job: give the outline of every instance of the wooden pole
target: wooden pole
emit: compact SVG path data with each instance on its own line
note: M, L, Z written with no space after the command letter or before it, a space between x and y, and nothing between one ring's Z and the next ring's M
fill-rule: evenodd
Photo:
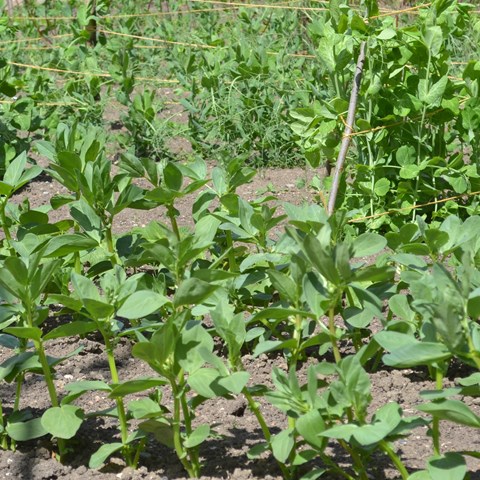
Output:
M94 48L97 43L98 39L97 34L97 23L96 18L91 18L87 26L87 31L90 32L89 41L89 42ZM91 0L91 9L90 14L92 17L96 17L96 0Z
M13 0L6 0L6 7L9 18L13 16Z
M359 91L361 84L363 69L366 53L366 43L364 40L360 45L360 50L357 61L355 73L345 128L340 149L335 168L333 181L332 182L332 189L329 197L328 208L328 214L332 215L334 211L341 177L353 130L353 125L355 121L355 115Z

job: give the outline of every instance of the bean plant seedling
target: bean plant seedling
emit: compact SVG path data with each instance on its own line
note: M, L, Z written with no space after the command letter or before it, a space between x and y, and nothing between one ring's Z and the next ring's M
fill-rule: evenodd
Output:
M448 449L443 425L462 427L467 438L480 428L480 416L474 403L480 394L480 306L478 189L479 64L469 46L478 41L478 20L469 3L441 0L395 12L380 10L377 0L300 2L290 5L214 5L210 2L169 2L165 11L146 1L51 2L26 2L1 18L0 94L2 102L0 122L0 330L2 391L11 393L0 398L0 448L14 450L25 442L43 437L57 461L67 463L78 453L80 434L89 419L103 418L115 427L111 439L95 447L87 466L97 470L117 456L132 469L144 464L147 452L168 448L191 479L210 474L204 458L210 442L226 442L217 431L216 418L208 424L200 415L203 405L242 399L263 437L247 449L248 462L268 456L283 479L345 478L366 480L378 474L379 457L403 480L467 479L471 458L480 458L476 447ZM316 204L279 202L272 187L263 198L251 198L242 193L261 167L334 164L342 141L354 72L361 44L366 53L350 145L334 214L324 211L332 179L319 177L310 185L321 201ZM399 402L374 397L372 382L375 371L423 371L431 383L409 411ZM108 373L102 381L92 375L59 385L57 373L83 351L81 346L56 357L50 354L57 339L75 343L86 337L99 343ZM398 446L412 441L420 428L428 433L429 451L416 469ZM25 391L34 375L43 382L48 405L40 411L25 406ZM120 214L126 211L152 211L151 222L122 233L115 226ZM33 205L27 190L46 177L58 188L44 205ZM120 345L145 369L145 375L130 377L120 366ZM270 381L259 384L250 363L266 358L271 362ZM179 154L170 141L180 136L192 149ZM84 400L94 393L108 408L95 410ZM191 206L187 221L179 214L187 200ZM48 44L40 47L29 42L40 35ZM61 214L63 219L53 222L48 213ZM281 421L270 423L272 409ZM454 366L460 377L449 381Z

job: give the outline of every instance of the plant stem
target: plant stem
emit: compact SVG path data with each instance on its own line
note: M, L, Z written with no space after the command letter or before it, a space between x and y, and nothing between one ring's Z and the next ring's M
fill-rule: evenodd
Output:
M327 465L328 465L331 470L340 475L344 477L348 480L357 480L341 468L326 455L324 453L320 453L319 455L322 461Z
M52 407L58 407L59 405L56 389L54 384L51 370L47 359L42 340L34 340L33 343L39 359L48 391ZM30 298L29 295L23 303L25 308L26 321L29 327L34 327L33 317ZM65 454L65 439L57 438L59 452L60 462L62 462Z
M38 355L40 363L41 364L51 403L53 407L58 407L59 405L58 399L51 371L45 352L42 341L34 340L34 345ZM57 438L59 453L60 458L59 459L61 463L63 461L66 449L65 439Z
M8 221L5 212L6 207L8 199L9 198L5 198L0 204L0 217L2 224L2 228L4 232L6 243L7 241L9 251L13 255L17 254L16 253L11 244L12 239L10 230L8 226Z
M169 217L173 231L178 241L182 240L181 239L180 233L178 225L176 218L175 211L173 204L169 204L168 206L167 204L167 216Z
M3 408L1 398L0 401L0 427L2 427L2 433L0 437L1 439L0 446L3 450L7 450L8 448L8 438L6 433L5 432L5 424L3 414Z
M433 443L434 455L440 456L440 433L439 428L440 420L437 418L433 418L432 423L432 429L431 431ZM436 390L442 390L443 386L443 371L438 365L435 369Z
M228 254L229 268L231 272L234 272L238 271L238 267L236 261L233 243L233 240L231 231L227 230L225 230L225 235L228 252Z
M402 480L406 480L409 478L409 474L405 466L399 457L388 442L383 439L379 444L380 448L388 455L402 476Z
M265 439L269 444L271 440L271 434L267 424L263 416L257 403L246 387L241 390L246 399L250 410L255 416L259 424ZM283 478L287 480L291 478L290 470L282 462L276 461L282 473Z
M179 389L178 394L180 397L180 401L182 409L184 421L185 431L187 438L192 432L192 418L188 404L185 392L186 383L184 374L182 369L178 375L179 379ZM192 467L196 473L196 477L200 475L200 465L198 447L197 447L187 449Z
M329 310L329 326L330 338L332 345L333 353L335 361L338 364L341 360L341 355L338 346L336 336L336 332L334 318L334 309L332 306Z
M170 381L174 401L173 412L173 418L172 425L174 446L177 456L180 460L184 468L187 472L190 478L194 478L198 476L199 473L196 469L194 464L193 466L187 457L187 452L183 445L180 428L181 422L181 404L178 385L174 379Z
M122 444L124 445L123 452L127 465L132 466L133 464L128 446L127 447L128 433L128 424L124 405L122 397L116 399L117 412L119 420ZM107 334L100 328L105 343L108 362L112 381L113 384L119 384L119 377L114 355L114 348Z
M351 457L353 461L354 467L356 467L356 471L358 474L358 478L362 480L369 480L365 470L365 467L360 457L356 451L348 445L348 443L343 440L339 440L340 445L348 452Z
M20 404L21 392L24 379L24 372L20 372L17 377L16 380L16 388L14 405L13 410L14 412L19 410L20 406Z
M112 265L115 265L119 263L119 259L114 245L111 223L105 225L105 236L107 244L107 249L110 254L111 254L111 258L110 259L112 263Z
M297 314L295 317L295 328L293 334L293 338L295 341L295 347L290 362L289 368L293 368L296 370L300 347L301 342L302 326L303 320L301 316Z

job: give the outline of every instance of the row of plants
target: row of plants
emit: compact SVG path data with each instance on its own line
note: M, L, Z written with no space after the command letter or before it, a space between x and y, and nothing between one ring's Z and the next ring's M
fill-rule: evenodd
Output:
M51 208L68 205L70 216L52 225L44 208L30 209L28 201L16 206L10 197L42 171L39 167L28 168L25 154L12 160L1 182L3 238L0 277L1 345L12 353L0 366L1 381L16 384L14 401L3 406L1 440L4 448L15 447L16 443L47 435L55 439L59 461L67 460L73 438L85 419L108 414L118 420L119 437L101 446L90 460L90 468L99 468L111 455L121 454L128 465L137 466L140 453L152 437L173 449L191 478L201 475L201 447L215 432L211 425L195 423L195 411L201 403L221 397L231 399L243 394L265 438L248 452L251 459L270 451L284 478L318 478L330 472L349 479L367 478L377 451L389 457L402 479L464 478L467 473L465 456L480 456L476 451L450 452L441 450L440 422L451 422L475 429L480 427L480 418L467 404L468 398L479 396L480 339L478 323L480 291L478 230L480 218L450 216L438 226L429 226L420 218L383 237L375 233L345 236L345 212L328 217L320 206L284 204L285 215L278 215L271 196L248 202L236 193L237 188L252 178L254 170L240 162L214 168L210 179L204 162L182 164L124 155L118 172L113 176L100 131L59 126L56 143L38 142L36 148L51 161L47 172L73 194L51 197ZM55 368L81 349L57 359L48 355L49 342L56 339L95 334L101 334L110 371L110 381L74 380L58 392L54 383ZM373 412L370 373L384 367L428 369L436 390L420 392L419 415L405 416L399 404L388 401ZM422 426L428 427L432 441L432 454L423 471L411 472L397 454L394 442ZM163 206L170 223L157 221L118 236L111 234L112 219L124 208L151 208ZM246 351L256 356L275 352L284 356L287 369L272 369L273 388L249 383L250 374L242 359ZM120 340L128 338L133 356L147 363L156 374L126 381L119 378L115 350ZM43 376L52 406L37 417L20 405L25 380L31 374ZM273 435L258 403L261 396L286 416L288 427ZM91 390L111 400L113 411L87 412L76 401ZM185 195L197 195L192 211L193 228L179 226L176 202ZM326 446L332 439L353 458L352 468L340 467ZM457 379L455 388L444 388L444 378L452 361L466 366L467 374ZM306 358L317 359L308 366L306 382L299 381L298 372ZM151 186L142 189L132 182L140 177ZM172 391L172 403L164 404L165 390ZM49 328L56 316L69 319ZM374 320L382 325L378 332L371 328ZM287 224L277 233L280 221Z
M420 211L436 221L454 213L463 218L477 213L477 202L470 194L479 190L477 117L478 67L473 46L478 40L478 24L471 5L453 0L437 1L410 14L391 16L381 13L376 2L364 2L360 7L328 3L304 2L306 10L236 8L234 11L195 2L196 13L182 14L182 6L173 2L165 16L135 16L137 3L125 2L120 13L108 2L96 2L96 17L89 16L90 7L51 3L48 15L73 15L77 22L51 21L44 35L69 35L65 40L52 38L49 48L30 51L21 43L8 43L8 60L77 72L91 72L88 76L68 75L61 91L49 72L20 68L7 62L2 64L3 93L12 97L19 91L23 97L4 109L3 136L9 139L0 158L3 167L31 144L21 134L53 136L58 123L73 116L80 121L102 125L111 114L112 102L120 102L122 114L116 115L128 134L112 132L110 142L139 156L175 159L169 139L183 137L191 143L194 155L205 160L227 161L233 157L242 157L255 168L300 165L307 161L315 168L323 164L334 166L341 144L352 79L360 43L367 41L367 52L356 122L346 173L338 203L358 219L366 217L361 228L385 231L399 229L404 217L415 219L418 204L432 203ZM20 28L25 36L34 36L39 24L4 18L5 42L12 42ZM167 113L171 103L180 102L188 116L188 124L179 124L175 114ZM319 198L327 197L331 181L316 178L310 187L318 190ZM92 18L98 19L98 41L92 48L89 31ZM141 41L141 37L177 42L168 44ZM175 91L174 98L164 98L162 86ZM454 195L465 195L464 201L441 202ZM46 14L42 7L29 7L29 13ZM395 216L381 214L396 209Z

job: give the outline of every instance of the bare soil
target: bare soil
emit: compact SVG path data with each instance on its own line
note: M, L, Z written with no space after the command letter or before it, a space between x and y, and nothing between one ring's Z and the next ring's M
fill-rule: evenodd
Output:
M185 480L186 476L173 452L152 439L142 456L138 470L134 471L126 467L122 459L114 457L100 470L88 470L88 458L104 443L118 441L119 433L114 420L98 417L85 421L72 443L74 451L63 466L52 458L53 447L46 438L20 444L16 452L0 451L0 479L40 480L93 478L101 480L132 479ZM255 416L249 411L243 398L239 396L235 400L217 399L209 401L198 408L195 422L212 424L218 436L208 440L200 447L203 466L203 480L235 479L240 480L278 480L282 478L273 460L268 457L255 461L249 460L246 455L248 449L263 439ZM62 396L66 383L82 380L97 380L110 381L108 366L103 346L94 335L84 339L75 338L54 340L48 343L48 355L61 356L82 345L83 352L65 361L57 368L55 379L56 389ZM426 372L409 370L399 371L381 370L371 375L373 400L372 411L391 401L399 402L406 415L418 414L415 408L421 402L419 391L435 388L433 382L429 381ZM409 438L395 443L401 457L412 472L425 467L425 461L431 454L431 439L428 438L426 428L418 428ZM480 450L480 439L475 431L443 422L442 428L442 447L443 451ZM34 374L27 376L22 396L21 408L29 408L39 416L49 405L47 389L41 377ZM118 346L116 353L121 380L126 380L153 374L147 365L131 356L131 344L126 340ZM271 385L270 375L273 365L285 369L285 361L280 357L272 358L264 355L257 358L246 356L243 361L251 375L251 383ZM76 402L88 413L113 407L113 402L100 392L93 392L82 397ZM380 480L398 478L387 458L378 456L371 468L371 478ZM262 400L262 410L274 434L287 425L283 414ZM12 410L15 385L2 383L0 387L0 395L6 414ZM333 459L343 465L350 465L350 459L333 443L327 448ZM480 479L480 463L476 459L469 464L472 479ZM479 401L470 402L470 407L478 412L480 408ZM168 405L172 397L167 389L163 401ZM0 361L7 359L8 351L1 351ZM312 356L307 363L320 361ZM304 367L299 374L302 381Z

